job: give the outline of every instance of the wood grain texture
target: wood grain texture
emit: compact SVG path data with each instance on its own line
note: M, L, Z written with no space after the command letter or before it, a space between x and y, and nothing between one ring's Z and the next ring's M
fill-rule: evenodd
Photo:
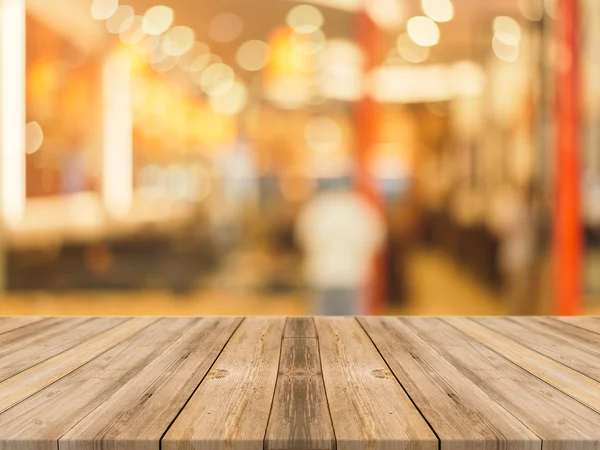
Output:
M388 368L369 338L354 318L315 318L321 353L322 368L338 450L387 449L413 449L434 450L438 448L438 440Z
M576 400L538 378L446 322L456 318L416 318L403 318L399 319L435 348L440 354L519 420L541 438L544 450L571 450L596 449L600 448L600 415Z
M475 318L476 322L524 346L597 381L600 381L600 335L589 334L597 337L592 342L576 338L577 332L575 327L575 336L568 337L570 325L555 321L541 320L530 318ZM562 376L563 371L560 367L552 364L553 373L560 371ZM562 389L563 385L558 382L553 383ZM579 384L579 377L572 382ZM508 350L515 349L512 344ZM596 384L598 390L600 391L600 385ZM580 333L588 333L583 329ZM544 367L537 364L539 368Z
M284 331L284 337L291 338L317 338L316 328L315 327L313 318L305 317L291 317L286 319L286 323Z
M57 450L60 438L131 379L146 367L181 336L187 327L191 326L197 319L189 318L156 319L150 321L134 323L135 327L125 328L129 331L126 337L121 330L118 343L87 363L15 405L0 415L0 450ZM130 333L135 328L139 330L135 333ZM127 414L128 410L124 409L122 414ZM114 332L115 327L107 333Z
M495 318L491 322L499 321L506 330L513 330L515 339L508 338L470 319L456 317L445 320L469 336L513 362L535 376L597 411L600 412L600 383L569 367L564 364L544 355L536 350L543 350L556 356L565 350L549 350L549 344L542 334L532 334L526 329L516 333L510 322ZM533 350L523 344L528 343L537 349ZM539 338L540 344L534 342ZM574 348L570 349L575 352ZM577 365L574 361L573 365Z
M141 330L156 321L156 318L134 318L89 339L66 351L36 365L0 383L0 413L60 379Z
M185 330L182 335L139 372L125 383L97 408L63 436L59 443L60 450L130 449L141 450L158 449L160 439L202 380L242 319L238 318L203 318L185 326Z
M279 365L279 372L265 442L265 450L335 450L335 439L322 377L319 349L313 318L295 319L287 318Z
M24 342L15 342L0 347L0 382L5 380L76 345L82 341L112 328L126 321L126 318L73 318L34 336Z
M236 331L205 379L191 398L162 440L162 450L221 450L262 450L275 388L283 333L285 322L285 318L247 318Z
M437 352L418 335L395 318L387 317L358 318L360 322L410 397L440 438L442 450L462 450L493 449L532 450L541 448L541 440L532 432L482 390L478 385L464 375Z
M32 316L22 316L18 317L0 317L0 334L2 334L22 327L42 320L42 317Z
M600 317L560 317L556 319L564 322L578 327L595 333L600 334Z

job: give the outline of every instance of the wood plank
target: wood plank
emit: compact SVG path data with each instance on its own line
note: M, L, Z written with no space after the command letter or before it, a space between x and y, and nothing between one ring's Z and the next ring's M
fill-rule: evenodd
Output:
M592 332L600 334L600 317L559 317L558 320L578 327Z
M163 439L161 446L163 450L197 449L208 450L224 449L262 450L277 377L281 344L285 322L285 318L273 317L271 318L248 318L240 325L210 371Z
M535 340L535 336L524 337L528 333L523 333L523 339L516 341L506 337L469 319L460 317L453 317L445 320L467 335L546 382L597 411L600 412L600 383L561 363L523 345L526 341L531 342ZM543 340L543 335L538 338ZM540 345L540 351L544 347ZM562 351L556 350L557 354ZM508 328L507 324L503 325Z
M62 317L50 317L15 329L0 335L0 348L5 349L12 347L18 348L37 338L37 337L50 332L57 327L64 327L68 322L70 318Z
M414 317L409 319L401 317L399 320L414 331L460 371L542 439L543 450L569 450L598 449L600 445L600 415L571 397L543 381L507 359L483 345L448 323L449 318L428 318Z
M47 332L36 335L33 339L27 340L26 344L20 345L16 342L11 345L1 346L0 351L0 382L9 378L78 344L94 335L99 334L126 321L127 318L71 318L63 323L51 328Z
M568 334L568 330L562 331L571 325L558 322L539 321L533 318L525 317L522 318L477 318L473 320L487 328L537 352L594 380L600 381L600 335L597 335L595 346L581 340L565 338L565 333ZM503 354L513 350L523 353L519 347L515 348L513 344L508 341L493 338L495 350L497 345L502 347L499 351ZM562 389L563 376L562 371L560 378L550 383ZM561 368L553 364L547 364L551 368L550 376ZM543 371L545 366L536 363L537 369ZM546 379L543 375L532 372L541 378ZM579 379L573 379L574 383L580 384ZM508 349L503 348L508 342ZM582 333L588 333L582 329ZM490 334L492 339L494 334Z
M125 339L120 339L119 343L70 373L4 412L0 416L0 450L58 450L58 439L66 433L131 379L149 365L182 335L197 319L189 318L158 318L136 333L132 333ZM125 416L131 412L124 411Z
M322 375L318 344L313 318L287 318L284 335L292 336L283 338L277 382L264 446L265 450L335 450L335 437L330 417Z
M434 450L438 449L438 440L395 378L367 335L356 320L352 318L326 318L320 317L315 319L320 347L322 369L338 450L387 449L419 449Z
M309 317L289 317L286 319L286 323L284 331L284 337L289 338L316 338L317 336L313 318Z
M523 323L530 327L532 323L538 326L544 327L553 334L567 341L570 345L574 345L585 350L591 351L595 353L600 353L600 334L587 330L560 320L555 317L530 317L531 320ZM517 321L521 321L520 316Z
M59 442L59 450L73 450L116 449L125 447L129 450L151 450L158 449L160 439L200 383L231 336L240 323L242 318L203 318L187 326L187 331L154 360L126 383L109 398L62 437Z
M32 316L19 316L17 317L0 317L0 334L2 334L42 320L42 317Z
M5 411L12 406L58 380L79 367L150 325L158 319L152 318L138 317L130 320L104 332L70 349L28 369L0 383L0 413Z
M378 349L394 374L440 439L442 450L516 449L525 450L541 449L541 440L532 432L444 358L414 332L394 317L363 317L359 321Z

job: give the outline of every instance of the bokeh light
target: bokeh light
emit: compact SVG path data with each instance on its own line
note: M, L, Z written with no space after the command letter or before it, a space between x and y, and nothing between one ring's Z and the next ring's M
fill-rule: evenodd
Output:
M424 16L414 16L407 23L407 33L411 40L418 45L425 47L430 47L435 45L439 42L440 36L440 32L436 23L429 18Z
M93 0L91 7L91 13L93 18L97 20L104 20L110 18L117 10L119 6L119 0Z
M448 22L452 20L454 16L454 7L451 0L421 0L422 9L426 16L433 20L437 22Z
M269 55L270 53L269 46L266 42L258 40L251 40L242 44L238 50L236 56L236 60L239 66L245 70L250 71L257 71L263 69L269 61Z
M289 12L286 18L287 24L297 33L314 33L322 27L324 20L322 13L318 8L310 5L298 5Z
M184 26L177 26L170 29L164 36L162 40L162 45L164 50L168 55L175 56L182 56L193 48L195 40L195 32L190 27Z
M232 13L226 13L216 16L211 22L209 28L209 35L211 39L217 42L225 43L233 41L239 37L242 33L244 28L244 23L241 17Z
M342 132L338 123L330 117L326 116L318 116L310 119L305 128L305 138L308 145L311 149L321 153L330 152L335 150L340 146L342 137Z
M26 134L25 138L26 150L26 154L32 154L39 150L43 143L44 139L44 134L42 128L38 122L33 121L26 124L25 132Z
M118 34L124 30L124 25L128 24L128 19L134 16L134 11L132 7L127 5L120 5L113 15L106 20L106 26L108 31L113 34Z
M424 62L430 57L430 48L418 45L411 39L407 33L404 33L397 38L396 47L398 55L405 61L407 62L416 64Z
M211 109L217 113L227 115L237 115L244 109L248 101L248 91L244 84L238 80L235 80L227 91L210 96L209 103Z
M121 42L125 44L134 45L140 43L144 39L146 35L143 29L142 20L142 16L135 15L126 20L123 24L123 28L119 35Z
M498 40L508 46L514 45L518 45L521 39L522 33L520 24L513 18L506 16L499 16L494 19L493 29L494 27L494 33Z
M167 31L172 24L174 19L174 13L172 9L163 5L159 5L151 8L146 12L143 18L143 28L145 33L151 35L160 35Z
M518 60L520 51L518 45L512 44L508 44L500 38L498 34L495 34L492 41L492 48L496 56L501 60L505 62L515 62Z
M382 28L394 31L399 30L404 25L405 19L405 14L400 0L366 0L365 7L367 13L373 22Z
M231 67L222 63L217 63L209 66L202 73L200 79L200 85L203 91L204 92L209 95L223 95L232 88L235 80L235 73Z

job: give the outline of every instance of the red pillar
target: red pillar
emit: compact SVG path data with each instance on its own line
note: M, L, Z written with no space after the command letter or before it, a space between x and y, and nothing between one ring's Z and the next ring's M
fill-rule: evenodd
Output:
M557 133L556 184L555 233L556 315L575 315L582 313L582 261L583 257L581 212L580 207L581 184L580 165L580 128L579 105L580 93L578 88L580 83L578 26L579 0L560 0L560 13L558 19L559 42L565 52L560 54L563 59L558 66L556 93L557 111Z
M383 201L375 180L369 170L369 166L374 146L378 138L379 110L378 104L367 95L356 104L355 119L357 154L357 189L379 210L383 213ZM365 58L365 72L367 73L378 64L380 48L380 31L364 10L357 13L357 37L358 45L362 48ZM368 307L366 313L376 315L385 313L385 255L382 251L373 262L371 280L367 289Z

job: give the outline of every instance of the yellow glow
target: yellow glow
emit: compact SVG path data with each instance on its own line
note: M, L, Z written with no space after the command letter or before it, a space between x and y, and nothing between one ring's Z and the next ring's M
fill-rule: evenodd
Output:
M133 140L131 74L131 62L127 54L118 52L109 55L105 61L103 69L103 119L104 123L103 138L103 170L102 174L103 186L102 192L104 204L110 213L117 216L126 214L131 209L133 189L132 170Z
M330 152L339 148L342 138L342 132L341 128L337 122L331 118L326 116L319 116L311 119L306 126L305 131L305 138L309 147L313 150L319 152Z
M119 6L119 0L93 0L91 7L91 13L93 18L97 20L104 20L110 18L117 10Z
M289 12L286 19L287 23L295 32L304 34L307 33L313 33L320 29L324 22L323 16L319 9L310 5L298 5Z
M236 60L240 67L248 71L258 71L265 67L269 60L269 45L265 42L258 40L252 40L244 43L237 51Z
M25 72L25 13L25 0L2 0L0 4L0 207L1 219L8 225L17 225L22 218L25 207L25 108L26 101Z
M454 16L454 8L451 0L422 0L422 9L426 16L433 20L437 22L448 22L452 20Z
M437 24L429 18L424 16L416 16L409 19L407 26L407 32L411 40L418 45L425 47L430 47L435 45L439 42L440 34Z
M146 12L143 18L143 29L146 34L153 35L159 35L167 31L172 24L174 19L174 14L172 9L166 6L160 5L151 8Z
M133 8L127 5L121 5L110 18L107 19L106 24L107 30L111 33L118 34L124 30L124 26L130 18L134 16L134 12Z
M323 50L326 42L326 38L324 34L320 29L316 31L308 34L299 34L295 33L291 35L291 42L293 50L298 53L304 55L313 55Z

